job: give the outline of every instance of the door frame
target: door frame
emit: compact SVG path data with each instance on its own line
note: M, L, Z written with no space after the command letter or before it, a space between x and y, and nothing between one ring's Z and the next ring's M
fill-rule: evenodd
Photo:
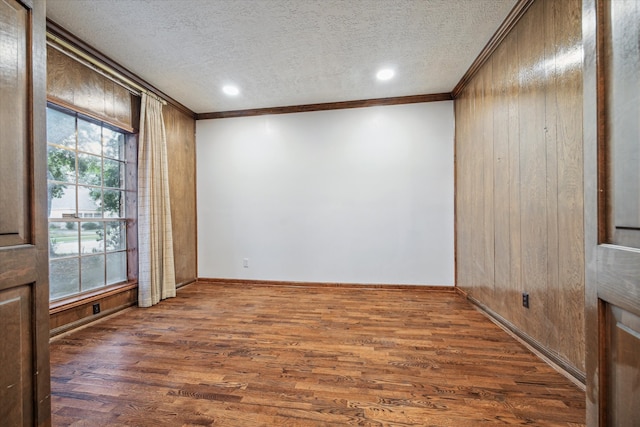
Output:
M599 408L600 373L599 375L600 357L598 349L600 340L599 323L602 309L599 305L597 290L597 250L599 232L598 209L600 194L598 187L599 178L598 149L601 122L599 118L604 106L599 101L598 90L601 86L597 79L603 75L599 72L598 49L602 42L602 34L598 32L597 17L598 0L583 0L582 20L584 65L583 72L583 102L584 210L585 268L585 354L586 376L586 416L587 426L598 426L603 408Z
M629 294L618 294L617 290L611 287L611 276L615 282L637 282L635 271L629 272L618 271L620 265L635 263L638 256L626 254L623 247L607 244L608 218L611 214L607 199L611 190L609 186L608 122L605 60L606 23L606 0L583 0L582 20L584 62L583 79L584 196L585 292L585 355L587 387L586 400L586 414L587 426L599 426L608 424L607 391L609 380L606 367L609 361L608 351L600 351L610 342L607 327L611 321L607 299L624 309L638 312L637 289ZM604 284L604 277L608 277L609 284L601 288L600 278ZM611 266L606 264L615 260L616 264Z

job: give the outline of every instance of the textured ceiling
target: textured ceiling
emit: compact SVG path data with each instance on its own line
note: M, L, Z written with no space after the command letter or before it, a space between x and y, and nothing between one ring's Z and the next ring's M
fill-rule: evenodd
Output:
M510 11L517 0L47 0L47 17L197 113L450 92ZM375 74L380 67L395 68L396 78L386 82L377 82ZM232 82L242 90L237 97L227 97L220 88Z

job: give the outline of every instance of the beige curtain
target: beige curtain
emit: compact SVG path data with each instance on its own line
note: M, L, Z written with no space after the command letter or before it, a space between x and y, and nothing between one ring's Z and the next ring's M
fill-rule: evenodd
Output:
M138 233L139 273L138 306L147 307L157 304L160 300L176 296L176 291L168 176L165 130L162 113L162 102L153 96L143 93L141 103L141 116L139 138L138 169Z

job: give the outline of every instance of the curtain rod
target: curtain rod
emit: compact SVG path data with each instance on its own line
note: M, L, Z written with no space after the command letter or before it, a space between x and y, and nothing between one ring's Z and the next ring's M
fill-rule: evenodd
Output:
M146 89L133 81L122 75L115 70L89 55L80 49L47 31L47 44L86 66L88 66L106 78L123 87L134 94L139 95L143 93L158 99L163 105L167 105L167 102L156 94Z

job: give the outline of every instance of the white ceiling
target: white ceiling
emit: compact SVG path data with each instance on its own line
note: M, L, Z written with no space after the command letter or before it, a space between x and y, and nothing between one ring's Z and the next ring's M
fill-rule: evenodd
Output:
M450 92L466 71L515 4L517 0L47 0L47 17L195 112L199 113ZM388 82L376 82L375 73L381 67L395 68L396 76ZM236 98L222 94L221 86L232 83L242 91Z

